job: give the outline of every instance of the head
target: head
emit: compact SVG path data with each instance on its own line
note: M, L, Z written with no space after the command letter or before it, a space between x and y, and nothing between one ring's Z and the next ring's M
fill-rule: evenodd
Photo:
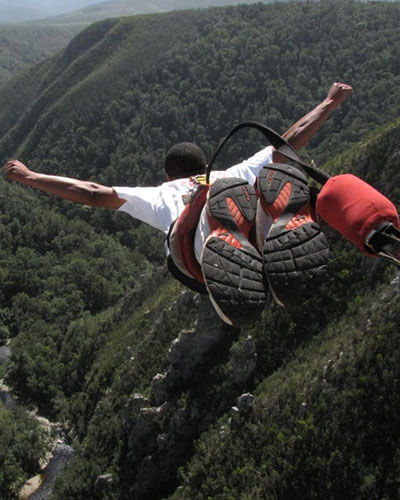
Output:
M165 161L165 170L169 180L184 178L205 173L206 165L206 159L204 154L200 147L193 143L183 142L184 143L179 143L171 147L166 156Z

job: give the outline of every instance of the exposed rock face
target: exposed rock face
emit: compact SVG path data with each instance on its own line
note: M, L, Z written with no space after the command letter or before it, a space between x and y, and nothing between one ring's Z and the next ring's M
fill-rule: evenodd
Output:
M169 367L165 374L157 374L152 381L152 404L158 405L167 399L173 399L184 390L196 384L196 380L207 370L218 362L219 355L226 352L239 333L239 329L228 326L221 321L210 304L207 297L199 296L199 313L194 329L189 331L182 331L172 344L168 356Z
M113 478L112 474L105 474L97 477L95 483L95 490L98 495L102 498L103 498L106 493L112 489L113 485Z
M243 346L241 350L235 352L232 357L232 376L234 381L237 385L241 385L246 383L252 375L256 367L257 362L257 358L256 345L254 339L250 336L248 336L245 341Z
M254 371L257 357L255 343L251 337L247 338L234 352L230 353L231 346L238 337L240 330L226 325L218 318L207 297L200 297L198 318L193 329L189 331L182 331L172 343L168 356L169 365L166 372L155 375L151 383L151 392L149 400L140 394L134 394L127 406L125 424L130 463L124 465L131 471L130 478L136 478L127 485L130 497L137 499L160 498L174 490L177 468L185 462L190 455L194 440L227 409L226 394L221 398L219 382L213 379L213 370L226 364L229 368L231 388L244 385ZM232 405L240 395L238 404L241 409L250 407L252 395L241 395L237 388L232 390ZM215 403L213 416L209 412L210 397ZM226 382L226 374L222 379Z
M192 451L194 441L203 432L215 423L219 416L231 409L239 415L250 411L254 396L242 390L251 379L256 366L257 356L255 341L249 336L235 343L241 330L225 325L217 316L207 297L195 297L198 302L198 317L192 330L181 331L170 347L168 355L168 366L165 373L158 373L149 381L150 391L148 397L138 393L132 394L126 406L124 424L125 433L124 441L128 451L124 456L129 458L120 466L126 470L123 476L130 478L129 484L123 486L129 497L138 500L162 498L176 489L177 469L187 461ZM114 475L106 470L94 481L94 491L98 498L107 498L116 487ZM51 488L58 470L48 466L42 476L43 482L34 494L34 498L45 498ZM58 450L60 456L56 463L63 467L65 463L63 450Z

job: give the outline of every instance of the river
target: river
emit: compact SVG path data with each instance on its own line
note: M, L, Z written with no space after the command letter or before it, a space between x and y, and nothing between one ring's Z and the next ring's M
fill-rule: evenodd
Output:
M41 473L43 479L38 489L29 495L29 500L46 500L50 498L57 475L60 474L72 456L74 452L73 448L65 443L62 439L58 439L52 456L49 462ZM4 404L6 408L10 408L16 404L6 386L2 385L0 380L0 401ZM11 356L11 349L6 345L0 347L0 365L4 364Z
M43 480L38 489L33 494L29 496L29 500L45 500L50 499L56 478L62 471L72 456L74 452L73 448L66 444L62 440L58 440L57 444L52 457L50 461L43 471L42 474Z
M16 404L9 392L7 387L3 385L0 379L0 400L6 408L10 408ZM0 346L0 365L4 364L9 358L11 354L11 349L6 345Z
M0 365L6 362L9 358L11 354L10 348L6 345L4 345L0 347Z

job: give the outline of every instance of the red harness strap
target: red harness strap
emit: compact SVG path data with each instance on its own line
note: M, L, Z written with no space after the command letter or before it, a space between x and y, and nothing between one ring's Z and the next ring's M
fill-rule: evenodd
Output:
M190 278L192 278L201 283L204 283L201 268L195 256L194 249L194 239L195 233L201 212L206 202L209 185L199 185L194 197L185 208L179 217L175 222L168 238L168 242L172 259L177 268L184 274Z
M349 240L363 252L371 256L364 243L371 231L384 221L389 221L399 228L399 220L397 211L393 203L367 183L352 174L345 174L332 177L326 182L318 196L316 206L318 214L331 226Z

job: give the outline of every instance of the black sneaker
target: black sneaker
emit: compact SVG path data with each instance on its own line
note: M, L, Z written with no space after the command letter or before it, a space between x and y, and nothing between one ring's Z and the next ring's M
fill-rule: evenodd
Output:
M215 181L211 187L208 195L207 210L210 227L210 234L205 243L202 255L201 264L204 280L212 303L220 318L227 324L240 327L247 325L260 316L266 301L262 261L261 256L254 246L248 240L255 217L257 205L257 198L255 190L245 180L237 178L223 178Z
M400 266L400 230L391 223L389 222L384 222L371 232L365 240L365 244L369 251L399 266Z
M259 175L257 183L260 199L260 207L271 220L271 224L263 244L262 250L264 262L264 272L269 283L272 295L277 303L283 306L292 307L299 305L308 297L314 286L321 283L326 277L327 260L329 251L325 236L321 231L319 225L314 219L310 205L310 192L306 177L303 172L293 166L282 164L272 164L263 168Z

